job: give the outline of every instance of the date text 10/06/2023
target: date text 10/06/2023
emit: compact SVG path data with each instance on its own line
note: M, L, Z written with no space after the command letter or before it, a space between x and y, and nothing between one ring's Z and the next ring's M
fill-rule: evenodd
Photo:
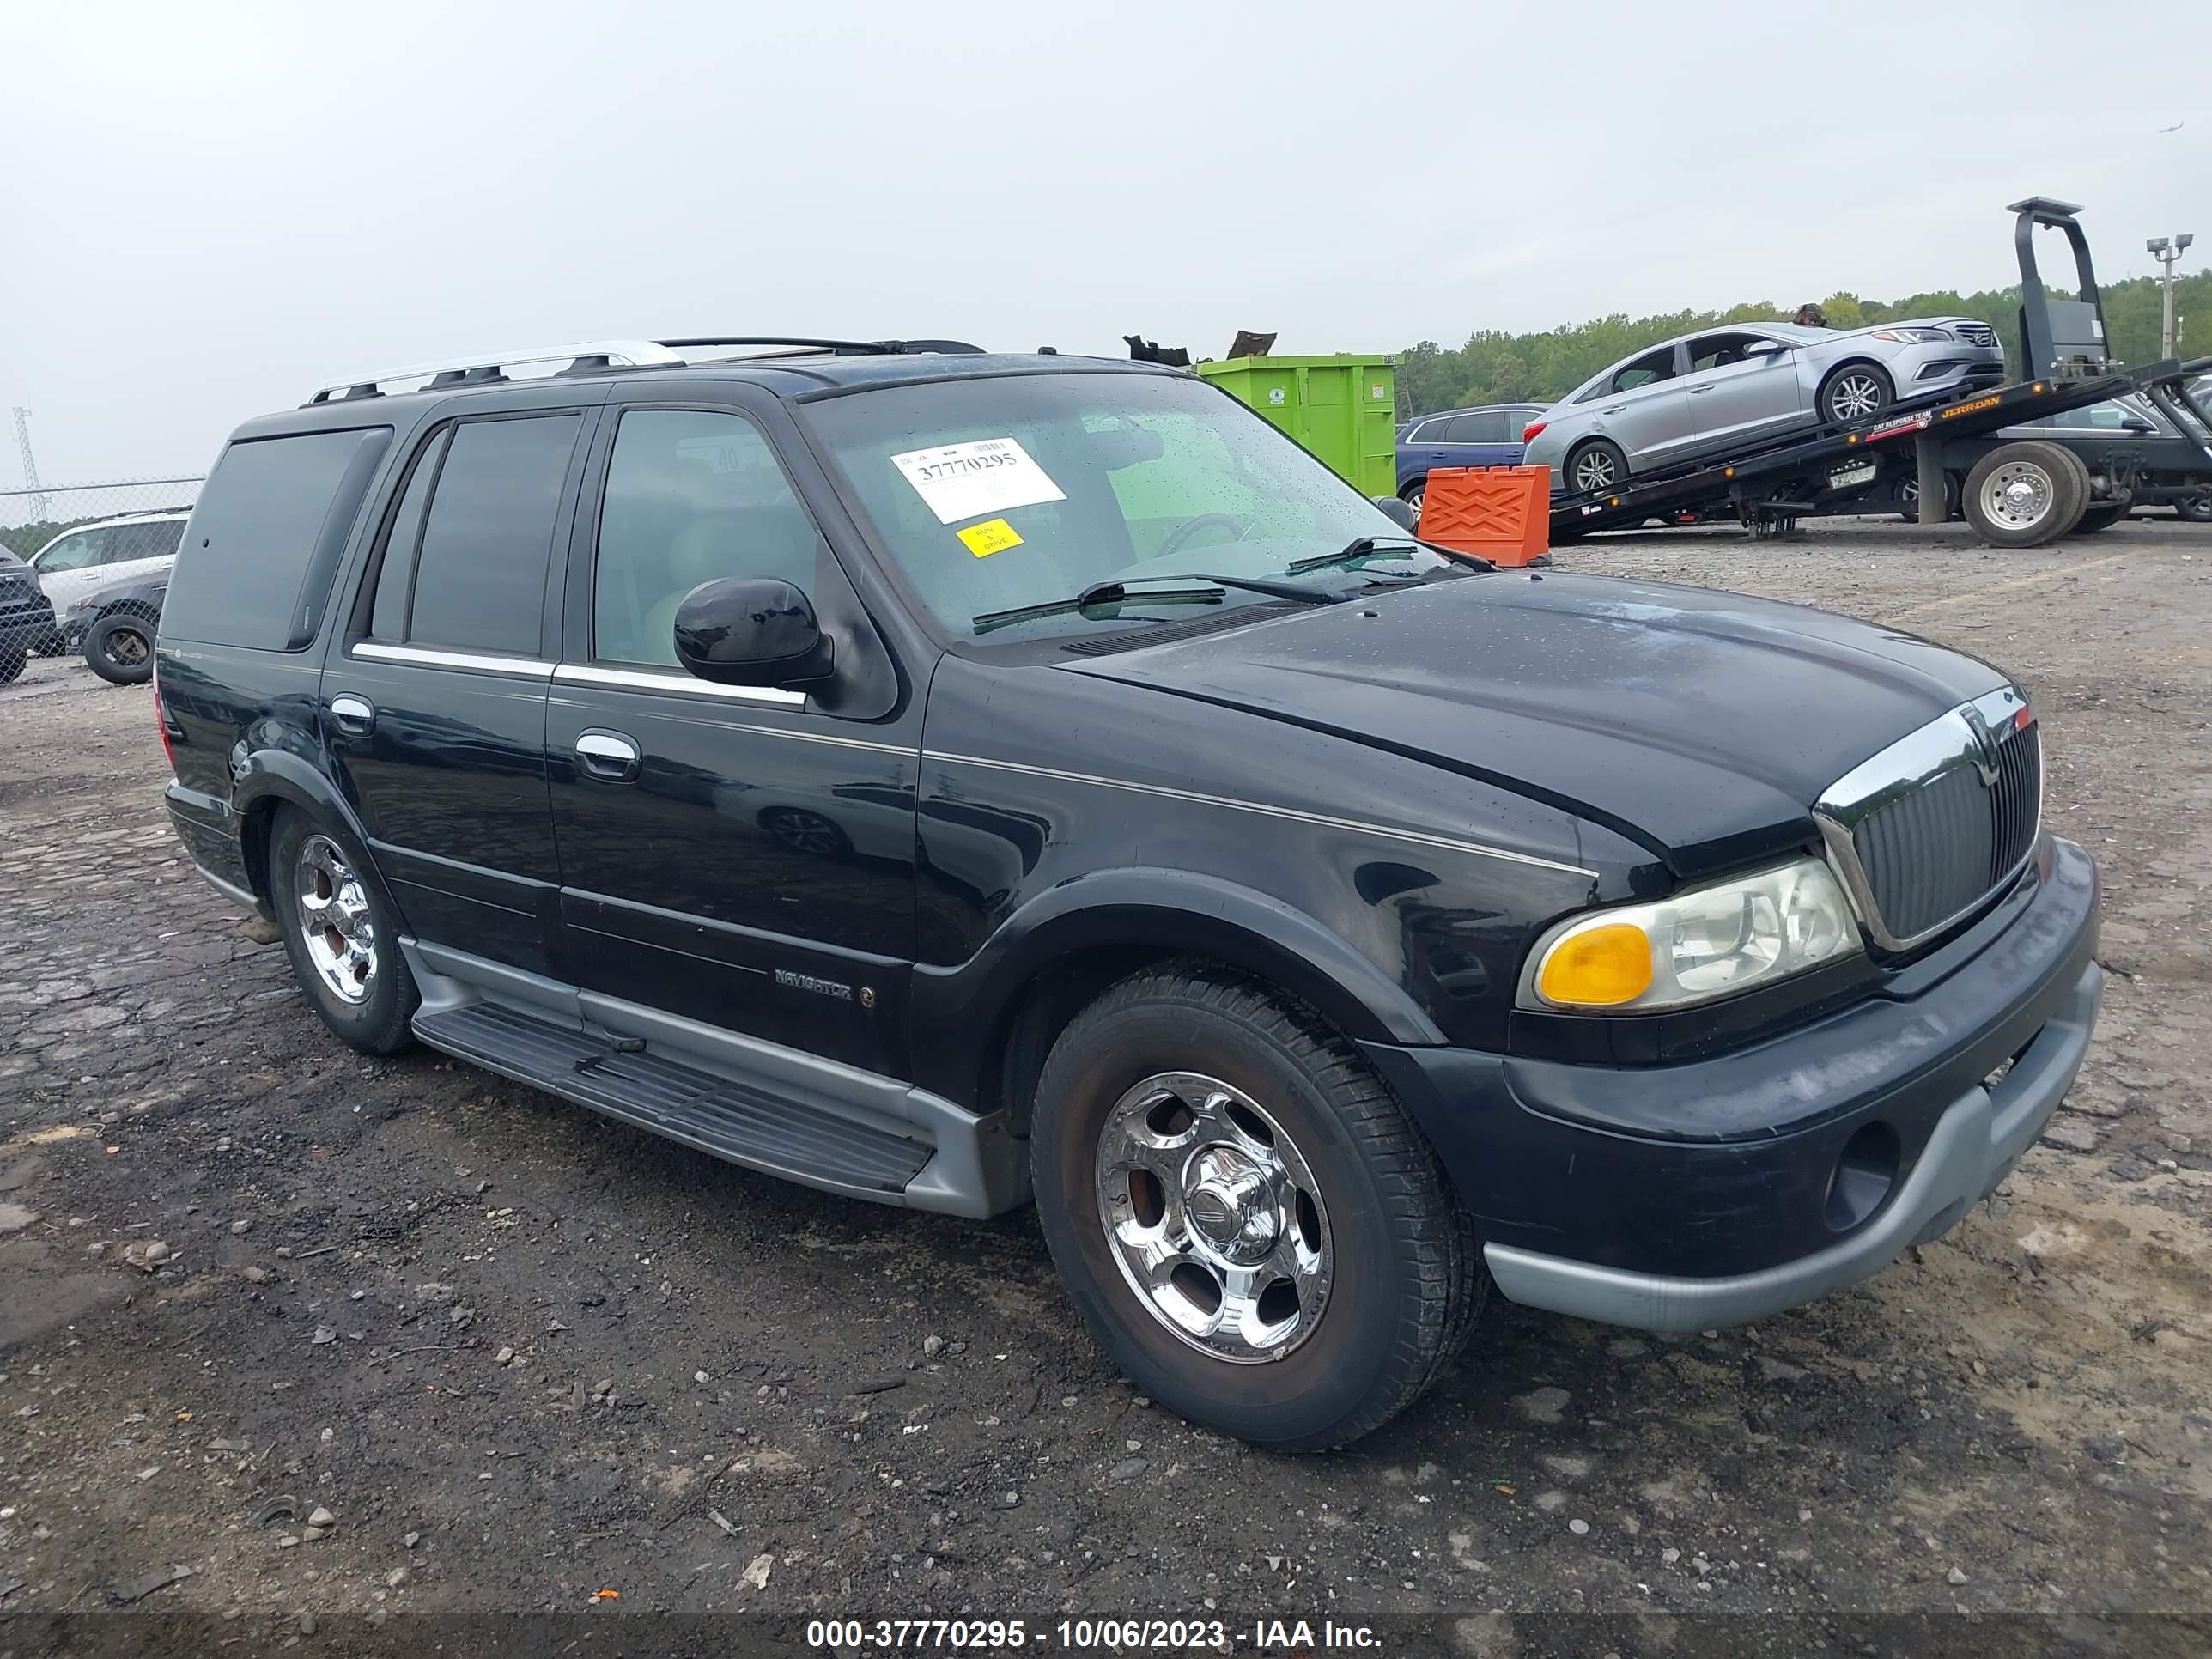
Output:
M945 1649L987 1652L1056 1647L1071 1651L1143 1652L1186 1650L1228 1652L1243 1646L1261 1653L1301 1654L1328 1650L1375 1651L1383 1644L1371 1626L1301 1620L1261 1620L1244 1628L1221 1620L1069 1619L1033 1626L1023 1620L834 1620L809 1621L805 1636L810 1647L854 1651L871 1649Z

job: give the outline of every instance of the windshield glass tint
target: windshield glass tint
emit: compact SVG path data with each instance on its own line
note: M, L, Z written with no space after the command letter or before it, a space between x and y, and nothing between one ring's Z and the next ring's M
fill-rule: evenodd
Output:
M817 402L804 411L866 513L879 544L947 633L975 638L976 616L1071 598L1093 584L1198 574L1279 578L1301 560L1333 556L1362 537L1385 544L1366 561L1302 573L1292 580L1328 588L1358 585L1364 572L1402 578L1446 562L1406 543L1406 532L1352 488L1243 406L1196 377L1151 374L1073 373L993 377L890 388ZM1191 604L1146 605L1138 588L1122 607L1033 619L987 633L993 641L1097 632L1200 615ZM1224 608L1281 602L1232 589L1218 601Z

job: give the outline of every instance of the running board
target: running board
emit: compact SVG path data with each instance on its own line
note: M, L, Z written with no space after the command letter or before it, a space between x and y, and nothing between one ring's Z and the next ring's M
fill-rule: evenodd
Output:
M738 1164L824 1189L900 1205L937 1150L930 1144L657 1055L640 1039L572 1030L507 1006L480 1000L419 1011L411 1023L416 1036L437 1049Z

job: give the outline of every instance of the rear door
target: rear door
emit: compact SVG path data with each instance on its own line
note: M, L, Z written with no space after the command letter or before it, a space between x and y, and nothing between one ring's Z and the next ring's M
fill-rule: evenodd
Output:
M384 524L341 649L334 652L323 676L320 719L337 777L357 811L407 927L415 936L536 974L568 979L557 953L557 866L546 790L544 740L552 652L549 643L550 552L572 520L576 483L596 416L587 399L559 400L542 392L535 403L462 414L433 425L418 442Z
M810 464L771 396L726 387L731 404L678 404L639 388L610 406L591 465L585 511L571 551L564 650L555 672L544 743L563 881L559 904L577 982L586 989L870 1070L904 1076L906 989L914 954L919 700L882 719L846 719L798 690L717 684L677 665L672 629L677 606L696 585L720 577L776 578L802 589L825 621L859 608L792 475Z
M1632 472L1645 471L1678 459L1690 442L1688 398L1678 378L1676 346L1661 347L1621 367L1591 400L1596 404L1595 429L1610 437L1625 452Z
M101 563L102 586L113 586L155 576L173 564L185 523L182 518L145 521L112 526L109 531Z

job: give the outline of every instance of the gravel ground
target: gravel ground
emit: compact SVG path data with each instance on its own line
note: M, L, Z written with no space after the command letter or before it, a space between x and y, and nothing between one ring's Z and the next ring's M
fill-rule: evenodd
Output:
M1777 544L1666 531L1566 549L1562 565L1745 590L1878 618L2002 662L2029 685L2047 732L2049 820L2098 856L2106 879L2104 1020L2069 1109L1995 1200L1870 1285L1753 1328L1680 1340L1638 1337L1495 1303L1458 1368L1401 1422L1346 1454L1285 1460L1200 1431L1139 1399L1086 1338L1060 1294L1032 1217L975 1224L841 1201L730 1168L428 1053L368 1062L329 1039L292 988L281 948L255 943L183 860L159 809L163 763L145 690L105 686L76 662L38 662L0 703L0 1652L93 1640L46 1620L132 1603L172 1621L128 1625L143 1652L197 1615L208 1651L331 1641L404 1613L757 1613L787 1633L823 1615L1139 1613L1206 1618L1449 1616L1419 1638L1472 1653L1537 1652L1545 1631L1620 1631L1587 1650L1660 1651L1682 1614L1795 1614L1784 1650L1878 1651L1850 1622L1865 1613L2058 1614L2027 1626L2146 1652L2178 1627L2098 1624L2108 1616L2212 1613L2212 533L2140 520L2046 550L1995 553L1950 532L1842 525ZM1632 1616L1625 1626L1544 1623L1594 1612Z

